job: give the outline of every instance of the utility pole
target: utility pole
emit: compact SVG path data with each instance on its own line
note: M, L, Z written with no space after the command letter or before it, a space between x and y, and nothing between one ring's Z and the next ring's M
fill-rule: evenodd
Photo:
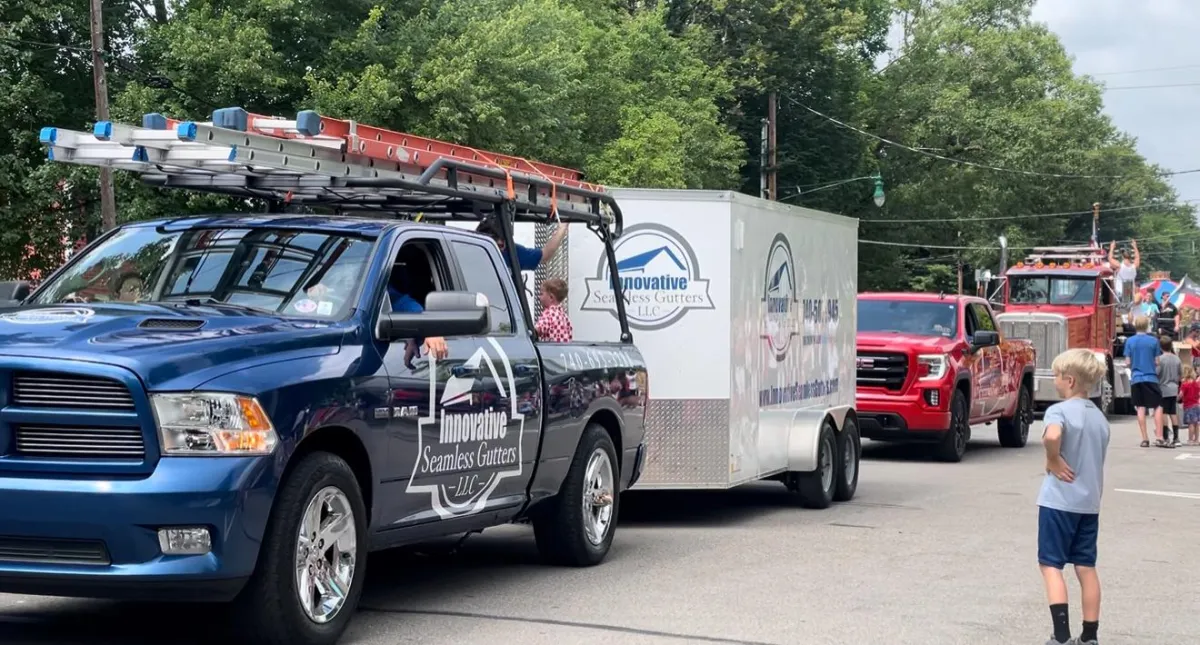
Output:
M777 95L775 91L771 91L769 95L768 115L769 131L769 165L768 184L769 200L778 200L777 183Z
M106 77L104 55L104 34L102 14L102 0L90 0L90 24L94 87L97 121L109 121L108 91ZM102 229L107 231L115 227L116 221L115 195L112 171L110 167L101 167L99 176L101 207Z
M762 119L761 123L760 156L760 198L768 199L768 170L769 156L768 152L769 148L769 140L770 124L769 119Z
M1092 238L1093 245L1099 248L1098 230L1098 226L1100 214L1101 204L1100 202L1095 202L1092 207L1093 209Z

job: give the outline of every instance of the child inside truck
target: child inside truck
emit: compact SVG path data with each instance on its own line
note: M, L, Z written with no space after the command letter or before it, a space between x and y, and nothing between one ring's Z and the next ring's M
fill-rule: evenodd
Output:
M571 342L573 335L572 325L563 305L568 295L567 286L564 280L557 278L551 278L543 281L539 294L539 298L542 310L536 323L535 328L539 340L545 342Z
M1046 645L1057 645L1072 642L1069 618L1068 591L1063 572L1066 564L1072 564L1081 587L1083 623L1078 645L1097 645L1101 589L1096 569L1099 517L1105 461L1110 437L1110 427L1105 415L1087 396L1106 374L1106 366L1097 360L1090 350L1076 348L1057 355L1052 364L1056 389L1063 400L1049 407L1045 413L1043 441L1046 455L1046 473L1038 498L1038 558L1052 618L1053 634Z

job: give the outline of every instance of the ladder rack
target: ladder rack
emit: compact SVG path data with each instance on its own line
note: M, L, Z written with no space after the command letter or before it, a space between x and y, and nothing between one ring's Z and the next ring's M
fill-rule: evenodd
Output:
M144 115L141 128L102 120L90 133L52 127L43 128L39 136L51 161L113 168L135 172L149 185L268 200L278 204L331 208L338 212L378 213L393 217L432 220L479 220L498 212L508 213L513 221L582 223L615 239L623 229L622 214L613 197L602 186L585 182L576 170L323 116L306 110L289 119L252 114L239 107L215 110L209 122L173 120L157 113Z

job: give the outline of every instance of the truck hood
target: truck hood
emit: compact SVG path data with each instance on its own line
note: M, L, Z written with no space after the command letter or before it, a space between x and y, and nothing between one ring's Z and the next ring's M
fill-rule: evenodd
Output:
M954 339L936 336L929 336L896 332L858 332L857 337L857 345L859 349L904 351L910 349L924 351L948 353L955 344Z
M1063 316L1069 320L1074 319L1090 317L1094 308L1090 305L1086 306L1051 305L1008 305L1000 315L1009 314L1051 314Z
M97 304L34 306L0 309L0 355L71 360L121 366L137 374L150 389L190 389L212 378L250 365L309 356L333 354L339 350L345 330L333 323L293 319L262 314L238 307L219 305L187 306L113 303Z

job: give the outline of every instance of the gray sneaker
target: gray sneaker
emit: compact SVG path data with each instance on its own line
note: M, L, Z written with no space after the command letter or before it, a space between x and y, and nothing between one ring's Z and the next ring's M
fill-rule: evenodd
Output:
M1081 641L1076 638L1073 642L1073 645L1098 645L1098 640Z
M1046 643L1046 645L1097 645L1095 641L1090 641L1086 644L1082 644L1074 637L1070 639L1065 643L1060 642L1053 637L1050 637Z

